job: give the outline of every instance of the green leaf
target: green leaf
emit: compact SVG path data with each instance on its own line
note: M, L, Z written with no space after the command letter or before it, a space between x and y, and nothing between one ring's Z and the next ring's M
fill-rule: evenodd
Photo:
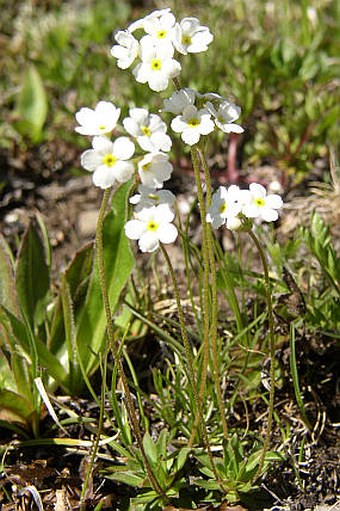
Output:
M65 341L66 336L65 327L65 315L63 309L63 301L67 303L72 306L72 312L74 316L74 322L76 322L76 317L84 303L89 282L89 278L92 269L93 251L93 242L86 245L78 251L68 267L63 274L62 279L68 287L71 296L67 297L63 300L63 295L65 286L60 287L59 295L54 305L52 320L48 342L48 349L60 360L65 360L67 365L68 356L67 351L68 346ZM72 383L71 379L63 383L68 385ZM73 393L73 389L69 388L69 392Z
M113 196L113 211L106 216L103 229L104 253L107 286L111 310L113 314L119 303L119 299L134 266L134 259L131 252L129 242L125 235L124 228L126 220L127 198L132 184L128 182L120 187ZM105 343L106 320L101 291L98 270L97 262L95 259L86 301L77 322L77 345L87 373L91 372L98 362L96 355L102 351Z
M78 251L65 271L65 277L69 286L74 308L76 311L78 307L86 297L86 293L93 265L93 243L91 242L83 247Z
M12 256L10 249L5 240L3 236L0 233L0 280L1 284L0 289L0 304L3 305L13 313L15 314L19 313L18 301L17 300L15 284L14 272Z
M49 351L45 345L39 338L35 338L36 348L38 356L39 362L56 381L64 388L65 382L67 382L68 374L56 356ZM24 324L9 311L4 308L5 307L0 306L0 313L5 315L10 324L14 336L18 345L29 357L30 353L30 347L28 337L28 333ZM31 362L29 358L27 362Z
M116 481L121 482L134 487L140 487L143 485L144 479L130 472L116 472L118 473L108 474L110 475L105 475L106 478Z
M176 471L180 471L184 466L187 460L188 456L191 451L191 448L184 447L178 451L176 458L176 462L175 465Z
M217 481L212 479L211 480L199 479L194 479L192 483L198 486L207 490L218 490L220 489L219 485Z
M5 354L4 348L0 347L0 390L4 389L14 391L16 390L16 385L12 369L11 369L9 361Z
M158 454L156 445L147 431L144 435L143 440L143 446L147 457L152 464L156 464L158 460Z
M45 315L45 310L50 287L49 268L46 258L47 248L42 240L42 235L36 219L33 219L28 226L23 238L19 251L16 268L16 287L20 305L27 317L33 330L37 326L43 322Z
M22 352L16 351L12 353L11 365L16 384L16 390L18 394L25 398L28 402L33 404L33 394L32 390L33 384L31 375L30 370L30 363Z
M34 65L30 65L27 69L23 79L22 87L18 99L16 109L16 113L19 119L15 124L17 131L26 136L29 136L32 141L37 142L42 138L42 130L47 116L48 106L47 97L44 86L39 73Z
M1 421L18 423L25 426L29 426L34 411L31 405L25 398L14 392L7 390L0 390L0 419Z

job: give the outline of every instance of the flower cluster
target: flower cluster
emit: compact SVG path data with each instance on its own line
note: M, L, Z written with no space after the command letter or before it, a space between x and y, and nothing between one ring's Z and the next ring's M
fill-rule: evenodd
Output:
M176 116L171 123L171 127L176 133L180 133L183 141L189 145L197 144L201 136L211 134L216 128L226 133L241 133L244 131L242 127L234 122L239 118L241 109L230 101L215 93L211 93L201 94L191 89L186 88L178 91L175 91L169 99L165 99L163 103L163 111L175 114Z
M267 194L266 190L262 185L255 183L251 183L248 190L241 190L237 185L231 185L228 189L221 185L213 195L211 203L207 213L207 221L211 223L213 228L218 228L225 224L228 229L233 230L242 230L247 222L247 229L252 227L252 220L264 221L269 222L278 220L278 209L282 208L283 203L281 197L276 194Z
M137 241L141 252L152 252L158 248L160 243L173 243L179 234L172 222L175 217L174 207L175 197L169 190L163 189L164 183L170 179L173 168L168 156L173 142L167 133L167 127L159 115L151 113L145 108L130 108L128 116L118 126L121 110L111 102L99 101L94 110L84 107L75 116L79 125L74 129L80 134L93 137L92 147L81 154L81 165L93 174L93 183L104 190L118 183L125 183L134 176L139 183L137 193L129 199L134 208L134 216L125 226L126 237ZM126 69L134 65L132 72L139 83L148 83L152 90L160 91L166 88L170 79L177 77L182 67L174 58L175 51L183 55L205 51L213 38L208 28L204 26L195 18L184 18L179 24L169 9L162 9L134 22L124 31L118 31L115 36L117 44L112 47L111 54L116 57L118 67ZM210 134L216 129L226 133L243 133L243 128L236 122L240 115L240 108L230 101L213 92L201 94L189 87L173 92L170 98L164 100L162 111L172 113L171 128L190 146L197 144L202 136ZM261 184L252 183L246 191L235 185L226 188L221 185L213 195L206 219L215 229L225 224L227 228L234 230L252 228L253 220L274 221L278 218L278 210L282 205L282 200L277 194L268 194ZM141 38L134 37L137 32L142 32ZM111 139L113 131L116 138Z
M131 108L128 116L122 122L125 132L125 136L119 136L112 142L109 137L112 131L116 129L121 110L112 103L101 100L93 110L86 107L77 112L75 117L79 124L75 129L79 134L93 136L92 148L85 151L81 156L81 165L87 170L93 173L93 183L103 189L109 188L117 182L123 183L129 180L135 173L135 165L131 159L136 151L135 142L144 153L140 156L135 158L137 164L139 177L143 185L162 189L164 181L170 178L173 167L169 160L168 152L171 148L172 143L170 137L166 134L167 126L158 115L149 113L145 108Z
M141 183L138 188L139 193L130 198L130 202L135 205L135 219L126 224L126 235L131 239L138 239L140 249L145 252L151 252L159 248L159 242L170 243L176 239L178 233L176 227L171 223L175 216L172 207L176 197L169 190L162 190L164 182L170 179L173 167L169 160L169 153L172 143L170 137L166 134L167 126L158 115L149 113L148 109L140 108L131 108L128 116L121 122L126 132L124 136L119 136L112 141L109 137L112 131L119 127L117 125L121 110L112 103L101 100L93 110L86 107L76 113L76 119L80 125L74 129L79 133L93 137L91 148L81 154L81 165L87 170L93 173L93 181L95 185L103 189L109 188L115 184L127 182L136 172L137 165L138 177ZM135 143L144 153L132 159L136 149Z
M175 16L167 9L157 10L143 18L136 21L129 26L127 30L120 30L115 35L116 44L111 48L111 53L117 60L117 66L125 70L135 63L132 73L139 83L147 83L152 90L158 92L167 89L169 80L178 76L181 70L181 64L173 58L176 50L179 54L197 53L205 51L214 38L207 27L201 26L198 19L191 17L184 18L180 23L176 22ZM137 39L134 34L139 31L143 31L141 38Z

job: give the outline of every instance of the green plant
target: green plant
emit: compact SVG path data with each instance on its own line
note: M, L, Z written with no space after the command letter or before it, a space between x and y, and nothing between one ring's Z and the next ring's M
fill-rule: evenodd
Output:
M89 245L80 250L61 277L60 290L55 297L51 288L50 277L51 263L49 241L41 218L38 214L29 224L22 241L15 262L8 246L2 237L0 251L0 269L3 280L0 308L0 341L2 372L0 400L4 413L4 424L18 423L24 428L32 429L33 435L38 435L42 401L34 382L40 376L47 389L61 388L71 394L77 394L85 388L85 379L98 368L105 342L105 320L101 297L98 291L99 279L97 267L93 264L94 244ZM115 207L106 217L104 225L104 236L107 243L104 257L108 263L107 283L113 311L118 308L120 295L132 270L134 261L122 230L124 223L128 185L115 192Z

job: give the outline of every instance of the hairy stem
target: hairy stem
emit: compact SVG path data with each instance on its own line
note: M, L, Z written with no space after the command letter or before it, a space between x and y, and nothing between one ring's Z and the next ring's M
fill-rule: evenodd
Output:
M106 319L107 329L107 335L111 351L117 363L118 371L123 385L125 402L132 428L134 432L143 461L151 484L156 492L163 497L166 502L167 499L164 492L152 470L143 446L143 436L139 425L128 382L120 356L118 354L118 345L115 338L111 314L110 304L107 290L104 255L103 238L103 225L111 189L107 189L104 193L100 209L97 223L96 238L97 259L100 283ZM98 429L98 438L102 432ZM97 454L94 451L94 456Z
M201 180L199 153L197 146L193 146L191 150L191 154L197 190L198 203L200 212L202 229L202 245L203 267L203 359L201 373L201 378L199 390L198 401L203 406L209 359L210 316L210 278L209 255L209 251L207 237L206 208ZM199 421L199 412L197 412L195 418L193 430L189 442L190 447L193 444L196 431Z
M256 474L254 480L260 476L265 462L265 457L270 445L271 434L273 421L274 402L275 392L275 346L274 323L274 318L271 293L270 284L268 265L265 253L258 238L252 230L250 230L249 234L253 241L259 253L264 272L266 297L268 312L269 333L270 345L270 359L271 363L270 370L270 384L268 410L268 424L259 466Z
M225 412L225 406L223 400L222 391L220 383L217 347L218 308L217 289L217 275L213 235L211 225L207 223L206 225L207 245L208 249L210 270L212 305L212 311L210 335L212 350L213 374L222 424L224 440L228 438L228 430ZM200 149L199 153L204 172L206 187L206 208L210 207L211 199L211 182L209 169L203 152Z

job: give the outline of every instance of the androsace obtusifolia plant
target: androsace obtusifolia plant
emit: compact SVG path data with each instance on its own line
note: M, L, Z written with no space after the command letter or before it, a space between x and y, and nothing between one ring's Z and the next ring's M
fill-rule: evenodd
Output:
M237 122L241 113L240 107L215 92L201 92L180 86L181 60L191 54L207 51L214 38L209 28L201 25L198 19L189 17L177 22L169 8L155 11L115 34L116 43L110 51L120 69L130 69L136 81L147 85L156 93L166 90L171 81L175 89L157 114L139 106L130 108L127 117L120 121L122 111L111 102L99 101L94 109L83 107L76 115L78 133L92 137L92 147L81 154L81 165L93 175L93 183L104 190L103 200L99 215L96 240L99 274L107 324L107 345L113 354L115 365L123 385L126 411L137 443L137 450L128 445L125 452L127 463L116 466L111 478L142 488L135 504L154 509L178 496L179 491L186 487L188 478L206 491L206 499L212 498L211 491L231 501L237 500L240 492L250 490L270 460L269 452L274 402L274 362L275 350L274 323L268 265L264 249L253 227L263 222L277 221L282 202L281 196L269 193L260 183L253 183L245 190L236 185L222 186L213 192L205 150L205 139L217 132L240 134L245 130ZM172 280L183 350L184 366L173 361L171 368L174 379L185 376L190 397L190 431L180 441L182 447L172 454L168 452L169 433L163 432L155 442L148 431L143 431L131 392L122 357L122 347L113 325L104 264L102 226L112 187L131 183L129 203L132 208L132 217L125 225L125 235L136 242L143 253L161 252ZM219 360L221 345L218 335L218 318L219 304L217 274L219 268L218 245L215 230L225 228L238 233L247 232L258 251L263 266L269 330L269 348L271 363L266 432L263 443L258 438L249 451L239 439L237 431L231 431L228 422L228 405L225 401ZM175 242L180 234L183 245L190 242L180 224L174 194L165 188L165 183L171 179L173 168L170 155L172 140L167 131L169 121L172 132L190 147L202 233L201 246L196 248L200 262L201 296L199 315L199 348L194 344L187 326L175 270L166 246ZM242 321L231 279L229 284L237 325L242 329ZM193 475L185 475L183 468L191 455L199 467ZM216 405L213 426L207 422L207 410ZM210 430L221 424L221 435L213 438ZM213 385L214 398L206 391ZM97 447L101 433L99 427ZM92 458L97 454L94 447Z

